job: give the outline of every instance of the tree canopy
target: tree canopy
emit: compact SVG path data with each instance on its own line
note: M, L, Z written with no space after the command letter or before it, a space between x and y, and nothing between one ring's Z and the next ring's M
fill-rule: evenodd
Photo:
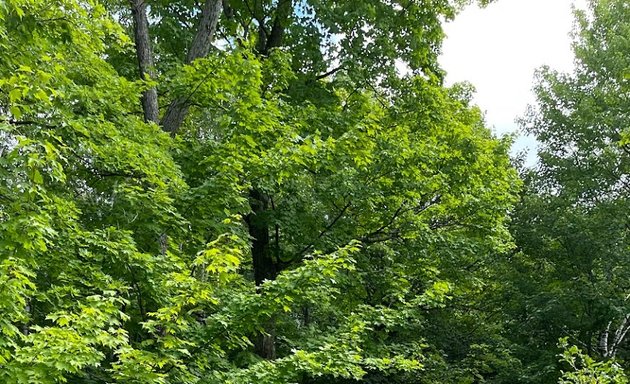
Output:
M535 90L537 101L523 121L524 128L538 139L541 147L537 169L525 174L528 186L515 215L513 234L522 253L518 258L518 284L511 293L522 317L528 319L527 325L517 332L522 339L539 350L557 342L558 337L562 335L594 357L626 359L628 320L628 266L629 257L628 218L625 213L628 209L628 148L623 139L628 126L628 80L626 74L630 64L628 37L630 12L625 1L589 1L589 9L576 12L576 28L574 35L575 68L572 73L561 73L550 68L543 68L538 72ZM537 369L552 364L558 358L552 353L533 353ZM556 370L540 370L540 380L554 381ZM529 278L533 274L539 277L535 282Z
M590 13L579 13L576 52L581 64L572 76L541 70L537 88L539 102L525 123L544 145L538 170L519 174L508 154L511 138L493 136L472 100L473 88L465 83L447 87L437 60L444 35L441 25L471 2L459 0L364 1L226 0L183 1L141 0L6 0L0 8L0 381L7 383L384 383L456 383L577 382L589 374L622 377L625 333L630 328L625 287L627 243L626 137L627 68L626 7L622 0L593 2ZM566 367L559 363L558 338L569 336L561 345ZM585 353L568 343L590 346Z

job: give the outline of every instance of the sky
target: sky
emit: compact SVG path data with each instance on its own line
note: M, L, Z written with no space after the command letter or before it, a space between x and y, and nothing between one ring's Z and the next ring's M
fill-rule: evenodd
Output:
M570 34L573 24L572 5L585 8L585 0L499 0L483 9L473 5L465 10L453 21L444 26L447 37L443 45L443 53L440 58L441 65L447 71L446 84L467 80L477 88L475 102L485 112L488 125L498 134L517 132L516 118L524 115L527 106L535 101L532 91L535 70L544 64L558 70L570 71L573 65ZM535 163L535 140L521 133L513 148L514 154L524 149L528 150L527 165Z

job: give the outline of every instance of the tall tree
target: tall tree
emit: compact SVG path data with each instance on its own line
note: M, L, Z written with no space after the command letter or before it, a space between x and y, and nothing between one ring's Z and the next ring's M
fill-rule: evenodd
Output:
M428 382L439 376L438 365L452 363L429 335L436 310L448 317L448 299L468 289L474 279L460 272L460 264L488 263L491 256L511 245L505 222L519 183L506 154L510 142L492 137L464 87L443 88L436 60L442 35L440 19L453 16L461 2L280 2L153 1L131 13L132 2L99 2L10 0L0 7L0 103L4 142L0 207L2 266L0 304L3 310L0 344L0 380L9 383L31 382L210 383ZM161 131L146 108L147 94L155 86L163 112ZM410 66L409 76L394 73L398 58ZM170 110L177 110L174 129L166 129ZM214 34L221 37L221 49L211 47Z
M625 214L629 207L630 184L628 184L630 157L622 138L630 123L627 112L630 108L628 81L624 74L630 64L628 34L630 30L630 10L625 0L589 1L588 10L575 12L577 22L574 37L575 69L570 73L562 73L545 67L538 72L536 88L537 103L529 112L524 122L525 129L540 141L539 162L536 170L527 175L529 186L515 217L513 227L518 245L523 253L514 257L513 290L509 293L522 321L517 326L518 343L532 346L528 358L540 373L534 376L533 382L553 382L557 371L554 367L557 353L553 348L558 338L568 336L572 342L593 356L626 358L629 325L628 276L630 258L628 230L630 222Z

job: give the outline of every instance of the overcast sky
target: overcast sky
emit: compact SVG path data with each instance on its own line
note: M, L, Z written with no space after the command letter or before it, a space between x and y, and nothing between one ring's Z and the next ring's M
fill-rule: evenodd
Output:
M514 120L524 114L527 104L533 102L532 86L535 69L543 65L548 65L556 69L569 71L572 67L573 59L569 34L573 26L572 4L582 8L586 5L584 0L499 0L483 9L472 5L444 28L448 36L443 45L442 66L447 72L446 84L462 81L470 81L477 89L475 102L485 111L488 124L498 133L515 132L518 128ZM520 138L515 146L515 152L525 147L530 148L529 164L535 160L534 139Z

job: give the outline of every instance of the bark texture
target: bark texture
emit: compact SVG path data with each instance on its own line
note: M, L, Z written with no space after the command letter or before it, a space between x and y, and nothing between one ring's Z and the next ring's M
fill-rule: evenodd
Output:
M215 34L218 22L222 9L222 0L206 0L203 5L200 21L191 46L186 56L186 63L189 64L199 58L207 56L210 50ZM173 137L181 126L187 114L190 107L189 101L192 95L180 96L171 102L162 120L161 124L164 131L170 133Z
M600 337L600 341L599 346L604 357L609 358L614 358L618 352L619 348L624 341L630 329L630 314L625 315L620 324L615 331L611 330L612 322L609 322L606 329Z
M147 6L145 0L130 0L133 19L135 44L140 78L144 80L148 78L155 79L154 64L149 32L149 26L147 14ZM142 104L145 121L158 123L159 119L159 115L157 92L156 87L152 87L143 92L142 99Z

